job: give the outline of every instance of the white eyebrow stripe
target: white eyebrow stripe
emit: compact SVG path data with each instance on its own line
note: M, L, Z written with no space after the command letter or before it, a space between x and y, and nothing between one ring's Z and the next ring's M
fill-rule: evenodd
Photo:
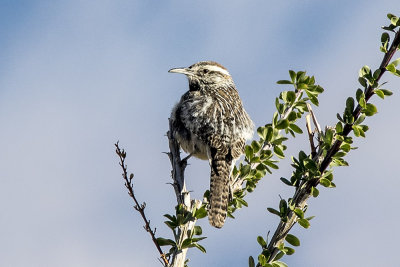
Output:
M214 71L222 73L222 74L230 76L229 72L225 69L222 68L218 66L207 66L207 67L210 71Z

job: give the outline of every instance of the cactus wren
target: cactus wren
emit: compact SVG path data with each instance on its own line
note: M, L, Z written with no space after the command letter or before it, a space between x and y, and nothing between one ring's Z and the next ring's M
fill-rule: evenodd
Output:
M226 219L230 184L230 175L236 160L244 153L245 141L253 137L253 123L243 106L233 81L227 69L218 63L210 61L202 61L185 68L176 68L169 70L169 72L186 74L189 82L189 90L181 98L180 102L176 104L171 113L172 127L173 134L184 151L200 159L209 160L211 169L210 182L210 191L208 217L211 225L218 228L222 227Z

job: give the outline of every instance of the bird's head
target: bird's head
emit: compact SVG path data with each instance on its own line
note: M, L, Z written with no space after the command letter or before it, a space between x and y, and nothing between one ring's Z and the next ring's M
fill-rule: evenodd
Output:
M171 73L178 73L185 74L188 78L190 84L207 85L217 84L222 84L233 83L232 79L227 69L218 63L211 61L201 61L190 66L186 68L174 68L168 71Z

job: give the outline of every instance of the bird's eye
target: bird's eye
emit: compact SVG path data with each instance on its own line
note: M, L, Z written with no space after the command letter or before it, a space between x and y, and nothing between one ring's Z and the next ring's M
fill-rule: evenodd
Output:
M205 74L209 72L209 70L208 69L204 69L203 72Z

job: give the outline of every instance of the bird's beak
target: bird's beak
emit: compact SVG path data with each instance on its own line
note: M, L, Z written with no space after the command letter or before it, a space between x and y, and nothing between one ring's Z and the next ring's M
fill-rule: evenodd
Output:
M171 69L167 72L174 73L179 73L187 75L191 75L193 72L188 68L174 68L172 69Z

